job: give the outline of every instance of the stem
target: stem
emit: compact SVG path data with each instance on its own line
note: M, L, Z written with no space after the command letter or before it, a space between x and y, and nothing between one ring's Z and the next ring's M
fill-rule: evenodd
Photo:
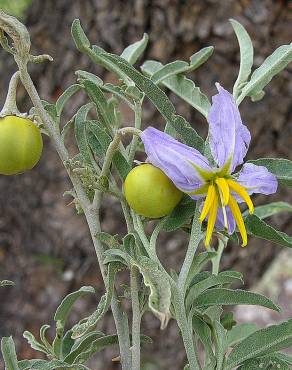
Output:
M185 309L184 300L184 296L178 287L177 291L173 292L175 308L177 322L180 329L187 357L189 364L189 370L201 370L200 364L198 359L198 355L196 352L194 343L193 338L192 328L192 324L188 321Z
M222 254L227 244L228 240L227 236L222 238L218 238L218 244L217 255L212 260L212 274L217 275L218 275L220 267L220 265Z
M185 291L186 287L185 284L187 280L188 276L193 260L195 254L199 244L202 238L201 225L200 220L199 222L200 205L200 201L197 201L192 226L190 238L185 258L179 275L178 284L178 288L183 290L181 291Z
M96 253L103 279L105 278L105 272L102 259L103 248L101 244L95 237L96 234L101 231L99 217L100 196L98 198L93 209L92 207L79 178L74 172L67 169L69 177L73 185L80 203L84 211L89 227ZM20 77L25 88L32 102L43 122L46 128L49 133L54 146L60 158L63 163L69 159L68 153L57 131L54 123L47 114L41 102L40 98L28 72L26 65L19 64ZM116 294L114 294L111 305L113 314L115 321L119 341L121 357L122 369L127 370L131 369L131 358L129 332L128 328L127 319L117 299Z
M135 109L134 107L135 117L135 128L139 130L141 129L141 122L142 108L141 103L135 103ZM134 159L137 146L138 142L138 136L136 135L134 135L130 147L129 159L130 163L132 163Z
M131 277L130 275L131 286L132 311L133 316L132 321L132 370L140 370L140 350L141 346L140 341L140 330L141 318L139 298L139 293L138 295L139 290L138 281L137 282L139 271L134 265L131 269Z

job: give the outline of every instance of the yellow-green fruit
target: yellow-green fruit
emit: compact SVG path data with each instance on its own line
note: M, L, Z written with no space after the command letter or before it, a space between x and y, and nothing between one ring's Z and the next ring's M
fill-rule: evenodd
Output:
M42 137L39 128L35 126L31 120L22 118L15 116L7 116L3 118L0 118L0 174L5 175L12 175L24 172L33 168L39 160L41 156L43 145Z
M171 212L181 199L182 195L181 191L177 189L170 179L159 169L150 164L143 164L131 170L127 176L124 183L124 193L129 206L138 214L150 218L157 218L165 216Z

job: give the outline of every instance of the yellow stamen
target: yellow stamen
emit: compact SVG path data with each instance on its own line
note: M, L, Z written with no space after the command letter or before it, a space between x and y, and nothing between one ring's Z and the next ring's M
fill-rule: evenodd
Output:
M233 180L229 179L227 179L227 182L231 190L232 190L240 196L246 203L249 209L249 213L252 214L254 211L254 206L250 197L245 188Z
M247 234L245 226L240 209L235 199L232 195L230 195L228 204L235 220L240 233L242 238L242 247L245 247L247 244Z
M211 205L207 226L205 242L205 246L208 247L210 243L210 242L214 227L217 216L218 206L218 195L216 194L216 190L215 189L213 201Z
M229 192L229 187L225 179L223 178L217 178L215 181L219 189L219 190L222 194L223 202L222 206L226 206L228 204L230 191Z
M203 222L209 212L210 209L216 196L216 191L215 186L211 184L212 185L209 185L206 198L200 217L200 222Z

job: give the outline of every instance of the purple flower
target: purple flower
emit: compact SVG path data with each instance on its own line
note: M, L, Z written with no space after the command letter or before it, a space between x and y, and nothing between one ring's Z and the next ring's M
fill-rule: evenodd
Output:
M208 247L215 225L219 230L225 228L230 234L234 232L236 225L242 237L242 246L247 245L247 235L243 219L238 203L245 201L251 214L254 210L250 195L254 193L269 194L276 192L278 183L274 175L268 171L265 167L247 163L243 165L239 173L234 173L235 168L242 164L250 143L251 138L249 130L242 122L238 108L231 94L218 84L216 84L219 93L212 97L212 106L208 115L209 129L209 142L212 155L218 167L212 167L207 158L198 151L179 142L170 136L152 127L146 129L141 136L150 163L159 168L169 177L180 190L188 194L194 199L205 198L201 211L200 222L208 218L205 243Z

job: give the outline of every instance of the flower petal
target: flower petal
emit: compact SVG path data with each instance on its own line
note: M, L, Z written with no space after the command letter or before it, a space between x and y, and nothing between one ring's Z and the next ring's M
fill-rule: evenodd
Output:
M245 163L239 173L236 181L241 185L245 187L248 193L248 194L259 193L267 195L275 193L277 190L278 182L276 178L273 174L269 172L267 168L263 166L258 166L251 163Z
M223 167L231 158L231 172L240 164L242 164L251 140L250 132L246 126L242 123L239 111L232 95L217 83L216 86L219 93L212 97L212 106L208 115L209 129L209 141L212 154L219 167Z
M229 206L227 206L225 207L227 218L228 226L228 230L227 230L230 235L235 231L236 223ZM224 218L222 208L221 206L218 210L216 222L215 227L218 230L224 230L225 226L224 225Z
M181 143L176 140L169 135L162 132L152 127L148 127L141 135L141 138L144 144L145 150L148 157L147 161L159 168L171 179L178 188L185 192L190 192L195 190L202 186L204 182L198 173L192 165L192 163L201 169L209 171L212 171L206 158L197 150Z

